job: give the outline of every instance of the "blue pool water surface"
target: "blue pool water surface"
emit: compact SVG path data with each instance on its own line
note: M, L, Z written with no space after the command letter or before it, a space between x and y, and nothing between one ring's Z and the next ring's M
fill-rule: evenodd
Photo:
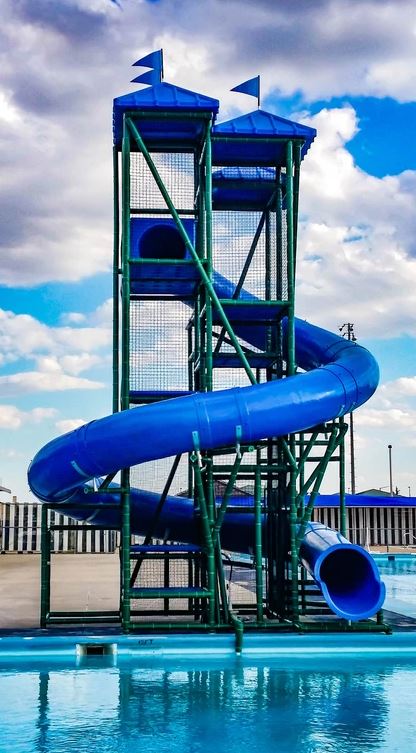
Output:
M75 658L76 638L0 637L0 706L1 712L0 753L135 753L141 751L159 753L335 753L416 753L416 716L413 711L416 682L416 632L395 636L276 636L274 644L263 635L251 642L247 636L244 645L258 656L234 657L231 636L221 642L222 658L206 656L219 646L219 636L204 639L206 659L195 658L199 638L189 636L175 647L174 639L125 637L118 647L118 656ZM385 607L416 618L416 556L375 557L388 591ZM169 650L177 653L169 659Z
M213 660L154 661L141 657L113 666L111 657L86 658L80 666L51 664L48 660L4 666L0 671L1 722L0 753L116 753L147 751L162 753L262 753L402 753L416 750L416 716L413 711L416 682L416 659L362 658L291 660L260 662L236 657Z
M386 586L386 599L383 605L385 609L402 614L408 617L416 618L416 555L392 555L376 556L375 559L382 578Z

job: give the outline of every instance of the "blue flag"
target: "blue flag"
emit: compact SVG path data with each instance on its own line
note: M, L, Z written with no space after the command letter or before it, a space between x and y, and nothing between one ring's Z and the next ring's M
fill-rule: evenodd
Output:
M160 49L149 54L141 58L132 64L134 66L140 66L152 68L161 72L161 76L163 77L163 51L164 50Z
M260 108L260 76L257 76L244 82L231 89L231 91L239 92L247 94L256 97L258 101L258 105Z
M161 73L160 69L156 70L150 70L143 73L130 81L133 83L137 83L148 84L152 86L161 83Z

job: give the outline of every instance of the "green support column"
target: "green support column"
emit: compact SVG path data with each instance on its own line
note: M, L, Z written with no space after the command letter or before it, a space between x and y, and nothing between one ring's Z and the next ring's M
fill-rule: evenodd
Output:
M130 372L130 266L129 262L130 252L130 137L125 117L124 116L122 148L122 264L123 286L122 311L122 340L121 344L122 354L121 409L129 410ZM129 591L130 575L130 469L124 469L121 474L121 480L122 492L121 496L122 524L121 547L122 569L122 625L124 630L128 632L130 625L130 595Z
M120 239L119 216L119 172L118 165L119 159L117 147L114 145L113 152L113 230L114 234L113 241L113 351L113 413L118 412L120 407L119 398L119 311L120 307L119 296Z
M211 137L211 123L206 131L205 150L205 229L206 269L206 274L212 286L213 261L212 254L212 160ZM213 366L212 317L212 302L208 288L205 295L206 317L206 387L207 391L212 391L213 385L213 376L212 372Z
M208 615L208 624L213 627L215 624L215 583L216 579L215 562L215 554L209 520L202 475L202 470L199 464L200 461L199 450L197 450L193 459L194 465L195 489L199 505L199 511L203 536L204 545L207 561L207 571L209 598Z
M294 295L295 291L294 224L293 169L293 142L288 140L286 152L286 196L287 218L287 263L288 297L287 340L287 376L293 376L296 370L295 355ZM298 555L296 541L297 511L296 498L296 472L292 467L289 474L288 496L290 533L291 569L291 616L296 622L299 612L298 587ZM289 436L289 446L291 455L295 458L296 452L295 434Z
M287 145L286 160L286 196L287 218L287 269L288 291L288 307L287 338L287 376L292 376L296 372L295 353L295 331L294 314L295 292L295 262L294 253L295 249L294 244L294 222L293 189L293 145L290 140Z
M40 606L40 624L41 628L46 628L50 610L50 596L51 574L50 570L51 566L51 536L48 523L49 506L43 504L41 510L41 583Z
M206 132L205 139L205 179L204 183L205 225L205 237L206 271L209 280L212 286L213 261L212 254L212 159L211 132L211 122L209 122ZM205 304L206 330L205 343L205 367L206 371L205 386L206 391L211 392L213 388L213 305L209 291L206 286L204 298ZM206 481L207 497L207 508L210 525L214 525L215 513L215 496L214 491L212 461L207 466Z
M299 193L300 175L301 151L301 143L297 140L294 144L293 154L294 162L293 201L294 226L293 228L294 248L294 276L296 273L297 249L298 221Z
M340 506L340 531L343 536L347 537L347 518L345 498L345 432L339 447L339 484ZM340 432L342 432L345 425L342 417L339 421L340 427Z
M260 626L264 623L263 606L263 565L262 542L262 513L261 504L262 500L261 475L261 467L257 466L255 477L254 506L255 506L255 558L256 580L256 610L257 622Z

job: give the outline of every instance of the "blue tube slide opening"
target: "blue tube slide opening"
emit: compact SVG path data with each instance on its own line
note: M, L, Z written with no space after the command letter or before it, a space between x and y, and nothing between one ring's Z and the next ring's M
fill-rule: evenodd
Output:
M373 558L366 550L359 546L351 543L339 533L319 523L310 523L305 533L300 549L300 557L302 562L320 588L327 603L335 614L348 620L355 621L371 617L380 610L385 598L385 587Z
M50 442L37 453L28 470L28 484L37 497L63 511L66 503L71 503L71 516L112 527L118 516L106 509L108 502L114 503L116 496L90 494L89 481L147 461L193 451L195 431L199 436L202 451L236 444L236 426L240 432L240 442L248 444L260 440L301 431L348 413L369 399L378 385L379 373L375 360L365 348L296 318L295 326L296 362L305 373L283 379L241 388L186 395L114 414L91 422ZM365 551L350 544L347 539L332 541L341 535L322 526L320 537L306 533L301 546L301 557L318 584L331 609L338 615L350 620L364 619L378 611L384 599L384 588L375 565ZM171 531L170 538L185 543L194 535L193 506L188 499L171 497L167 502L164 514L165 529ZM254 525L248 533L248 515L227 514L222 533L223 547L238 552L247 552ZM132 490L132 533L144 533L141 527L156 507L160 495ZM237 323L233 326L237 335L254 346L264 349L267 329ZM232 298L234 288L232 283L215 272L214 283L218 298ZM242 290L239 299L259 300ZM85 504L91 502L91 511L86 513ZM83 509L75 510L78 503Z

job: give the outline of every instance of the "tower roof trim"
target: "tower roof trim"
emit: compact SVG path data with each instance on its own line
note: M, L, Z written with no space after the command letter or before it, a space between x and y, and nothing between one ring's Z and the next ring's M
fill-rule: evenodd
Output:
M118 97L114 99L114 109L118 109L127 110L131 109L154 110L195 110L207 111L217 114L219 107L219 100L173 85L166 82L161 83L138 90Z
M303 140L301 151L301 160L306 155L316 135L317 130L259 109L245 115L215 125L212 130L213 136L219 137L224 136L227 140L215 139L213 146L213 159L215 165L265 165L284 166L286 160L285 141L296 138ZM241 142L241 139L247 139L249 143Z
M316 135L316 130L308 126L281 117L265 111L260 108L252 112L218 124L213 129L213 133L220 135L231 135L269 137L306 138L311 144Z
M113 136L115 145L120 146L123 132L123 115L127 112L137 113L144 112L152 113L146 123L141 124L141 131L150 144L159 140L164 140L187 143L193 143L200 138L203 131L205 118L211 114L215 118L219 108L219 101L210 97L164 82L115 98L113 104ZM169 121L163 117L163 113L175 113L180 115L175 122ZM191 113L197 117L189 118L187 113Z

